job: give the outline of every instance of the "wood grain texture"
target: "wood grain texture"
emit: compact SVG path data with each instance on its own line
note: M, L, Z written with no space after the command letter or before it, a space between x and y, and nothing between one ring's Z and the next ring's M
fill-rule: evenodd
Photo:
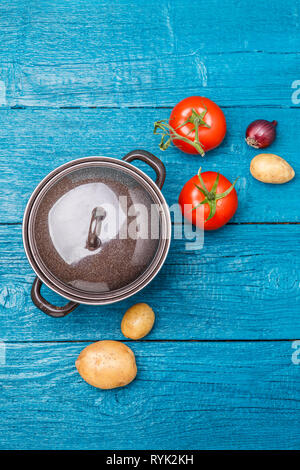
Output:
M0 366L0 418L1 424L0 447L6 449L210 449L298 449L300 444L299 420L300 410L299 365L294 365L291 360L293 351L291 342L269 343L250 343L164 343L150 344L140 343L128 344L136 354L138 370L137 379L126 388L104 391L93 388L84 382L76 371L74 363L78 354L88 344L82 343L41 344L37 343L6 344L6 365Z
M167 0L150 2L122 1L115 2L74 0L67 3L55 0L40 8L39 4L32 0L27 2L20 1L13 5L3 5L0 26L2 34L0 57L1 71L0 78L6 85L6 98L2 106L173 106L179 99L192 94L204 94L216 100L219 104L229 106L244 105L291 106L291 83L299 78L299 54L300 41L299 2L291 0L283 4L269 0L260 6L259 13L244 1L233 7L231 1L222 2L222 8L217 0L211 2L195 1L187 3L179 0L171 2Z
M267 106L288 107L292 106L292 83L299 79L300 57L297 53L279 56L273 55L241 53L224 55L223 54L209 55L201 54L190 57L176 55L160 59L133 59L125 63L117 60L97 64L92 59L90 63L63 63L58 65L49 63L35 65L30 63L22 65L9 64L2 80L7 84L6 105L30 107L34 106L55 107L72 106L91 107L168 106L172 107L185 96L196 95L203 95L214 100L221 106ZM266 74L266 62L268 70Z
M283 3L266 0L254 8L247 2L189 0L117 0L80 0L41 2L34 0L13 0L0 3L0 354L6 348L6 362L0 357L0 449L300 449L299 423L300 413L299 365L292 364L292 339L300 339L299 298L299 174L300 118L298 101L292 100L292 83L300 78L300 0L288 0ZM96 154L120 158L133 148L144 148L161 157L166 164L167 178L163 191L169 204L176 202L182 185L202 166L204 170L219 170L232 181L238 176L239 207L232 224L215 233L207 234L203 250L186 252L184 241L173 241L168 259L158 277L138 295L124 302L101 308L82 306L65 319L51 319L34 307L29 296L34 275L23 252L20 225L26 202L37 183L52 169L72 159ZM102 339L122 339L120 324L123 313L132 302L147 301L157 313L155 327L145 341L128 343L137 355L138 377L128 388L104 392L94 389L82 381L74 366L77 355L90 341ZM209 96L224 108L228 124L228 132L223 145L203 159L183 154L173 148L163 154L158 151L158 138L152 135L153 121L169 117L170 109L178 100L192 94ZM263 185L249 175L249 163L256 152L243 142L246 126L257 117L279 121L277 140L268 150L286 158L296 171L295 181L283 186ZM63 300L46 288L42 291L49 300L62 304Z
M82 306L64 319L52 319L34 307L29 296L34 275L26 259L21 242L21 226L0 226L0 235L1 262L0 267L0 304L1 340L73 340L123 339L120 329L121 319L127 308L137 302L148 302L157 314L156 325L147 339L300 339L299 296L299 277L300 267L299 244L300 225L246 225L237 227L232 225L225 227L222 231L206 234L203 251L185 251L185 240L173 240L168 258L163 269L147 288L133 297L122 302L104 307ZM45 287L44 292L46 298L61 305L65 302Z
M149 55L158 55L176 50L192 53L196 48L210 52L262 51L271 53L299 52L300 43L299 6L298 0L287 0L284 5L270 0L265 0L258 11L252 8L245 2L235 3L234 8L231 0L223 0L221 10L219 0L211 0L209 5L202 0L190 0L189 4L181 0L157 0L149 1L121 0L111 3L104 0L70 0L67 4L58 0L47 1L40 9L40 4L34 0L14 0L0 5L0 25L4 41L1 49L7 56L14 53L29 58L38 52L35 47L38 42L54 58L86 59L95 56L103 57L108 62L112 54L119 55L124 51L124 43L131 46L133 50L126 53L135 52L138 56L147 51ZM13 52L12 44L19 47Z
M0 126L2 130L0 141L0 182L1 186L0 201L0 219L1 223L22 221L25 206L33 190L43 177L58 166L73 159L93 155L100 155L121 158L128 152L136 148L144 148L161 157L166 166L167 176L163 191L169 205L176 203L181 189L187 180L197 173L199 166L206 170L220 171L232 181L239 175L237 186L239 200L239 207L233 222L299 222L298 182L299 162L297 150L300 145L300 113L293 109L268 110L230 109L225 110L228 126L228 132L224 142L219 148L210 152L204 157L187 155L173 147L164 152L158 149L159 137L153 134L153 124L156 120L169 117L170 110L120 109L59 110L37 109L34 110L1 110L0 115ZM255 118L278 119L278 137L268 151L276 153L286 159L295 169L296 175L294 180L284 185L270 185L259 182L252 177L249 170L251 159L259 152L244 143L245 128ZM139 166L151 175L146 165ZM288 136L286 132L286 123L289 123Z

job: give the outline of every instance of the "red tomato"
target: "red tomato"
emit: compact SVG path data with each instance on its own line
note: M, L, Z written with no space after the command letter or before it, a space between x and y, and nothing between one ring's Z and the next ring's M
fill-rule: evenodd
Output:
M238 206L238 200L236 191L230 181L222 175L215 172L210 171L200 174L200 169L198 174L191 178L184 186L179 197L179 202L183 215L192 223L205 230L214 230L223 226L232 218L236 211ZM213 187L219 174L219 178L216 188ZM193 210L190 209L200 206L197 209ZM209 202L202 203L205 199ZM204 207L204 218L202 213Z
M208 98L197 96L191 96L180 101L173 109L170 116L169 125L182 137L194 142L196 134L195 129L196 124L198 128L198 140L204 152L211 150L220 145L224 138L226 133L226 122L224 114L220 107ZM195 146L176 138L172 137L172 141L178 148L187 153L194 154L201 153ZM192 120L183 125L188 119Z

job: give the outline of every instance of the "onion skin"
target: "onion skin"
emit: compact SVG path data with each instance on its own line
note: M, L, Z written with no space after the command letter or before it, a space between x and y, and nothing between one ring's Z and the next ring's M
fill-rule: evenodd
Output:
M246 131L246 141L248 145L253 147L257 149L268 147L275 140L276 134L276 129L277 121L272 121L272 122L265 120L260 119L254 121L250 123Z

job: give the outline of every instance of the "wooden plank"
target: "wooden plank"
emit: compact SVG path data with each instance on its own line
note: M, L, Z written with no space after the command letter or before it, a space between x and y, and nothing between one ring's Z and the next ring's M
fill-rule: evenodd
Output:
M102 1L75 1L72 5L56 0L41 8L33 1L12 3L8 2L0 8L1 47L0 56L1 72L0 79L6 86L6 100L0 103L5 106L157 106L171 106L184 96L192 94L205 94L215 99L222 105L264 105L291 106L292 82L298 79L300 38L299 3L291 0L282 4L268 0L261 5L259 14L244 1L233 7L231 1L222 2L222 9L218 0L207 3L196 1L190 2L188 7L181 1L128 2L127 0L109 3Z
M233 5L232 0L223 0L221 9L219 0L211 0L208 4L198 0L191 0L188 6L181 0L155 0L151 2L144 0L120 0L111 4L105 0L74 0L67 4L58 0L47 2L42 8L34 1L13 0L0 5L0 27L4 39L14 41L19 47L16 52L33 56L38 53L35 47L37 42L50 54L57 54L62 59L70 54L70 58L85 58L91 50L96 55L107 53L111 44L111 53L124 53L124 45L136 48L129 52L156 54L169 52L175 49L189 53L198 48L212 53L259 50L276 53L285 52L298 52L300 47L299 2L294 0L287 0L284 5L271 0L267 0L260 6L259 13L244 2ZM12 49L4 42L2 51L7 53Z
M75 340L122 339L120 324L123 315L127 308L137 302L147 302L152 306L157 315L155 327L147 339L204 339L208 340L239 339L300 339L299 296L299 237L300 225L251 225L237 226L231 225L218 232L206 234L204 248L198 251L185 251L185 240L172 240L171 249L164 267L148 287L133 297L122 302L104 307L82 306L64 319L52 319L34 307L29 296L34 275L26 259L21 242L21 226L1 226L0 305L1 340L9 341L24 340ZM46 288L42 291L48 300L63 305L63 300Z
M1 387L0 406L1 425L0 449L221 449L298 449L300 442L299 422L300 410L299 366L292 363L291 358L294 351L290 342L263 343L129 343L137 356L138 378L126 388L104 391L93 388L82 381L74 366L75 359L87 343L60 343L44 344L36 343L6 344L6 365L0 366Z
M97 63L92 59L87 63L65 62L59 65L45 60L44 64L27 63L23 64L9 64L0 79L6 84L6 101L1 105L31 107L38 106L58 108L66 106L97 107L154 107L171 107L186 96L195 95L204 95L214 100L221 106L249 106L260 107L265 106L290 107L295 105L292 99L294 91L292 84L299 79L300 56L295 53L280 56L280 61L276 54L243 53L226 55L222 54L209 55L198 53L191 56L170 55L163 59L134 58L127 61L117 57L113 61Z
M0 115L1 136L0 159L0 178L1 190L0 221L13 223L22 221L24 209L31 192L44 176L58 166L70 160L91 155L113 156L119 158L135 148L144 148L159 156L166 163L167 177L163 191L169 205L176 203L181 189L187 180L198 172L199 165L205 170L220 171L232 181L239 175L237 186L239 201L239 207L233 222L299 222L298 197L296 189L297 179L285 185L267 185L253 179L249 171L250 161L259 152L245 144L244 137L246 126L255 118L278 119L278 137L268 151L276 153L287 159L298 174L299 168L299 161L296 149L300 146L300 115L296 109L284 109L270 110L265 108L259 111L254 109L225 109L228 126L228 131L224 143L217 149L208 153L205 158L185 154L173 147L162 153L158 147L159 137L153 135L153 124L157 119L168 118L170 110L130 109L49 110L45 109L25 110L1 110ZM139 165L142 169L148 172L147 165Z
M26 52L26 56L37 56L36 44L40 44L42 54L45 50L51 57L85 59L94 53L95 58L107 54L107 61L113 53L120 55L124 54L124 47L128 47L128 55L133 53L137 54L162 55L174 50L190 53L198 49L212 53L219 52L251 51L256 50L276 53L285 52L299 52L300 43L299 2L294 0L287 0L284 5L270 0L265 0L259 8L259 13L244 2L233 5L232 0L223 0L221 9L219 0L211 0L209 4L198 0L191 0L188 6L181 0L155 0L151 2L144 0L120 0L111 4L105 0L74 0L67 4L58 0L52 0L41 8L35 1L14 0L0 5L0 26L4 41L1 51L7 53L11 51L10 45L13 41L18 47L16 54Z

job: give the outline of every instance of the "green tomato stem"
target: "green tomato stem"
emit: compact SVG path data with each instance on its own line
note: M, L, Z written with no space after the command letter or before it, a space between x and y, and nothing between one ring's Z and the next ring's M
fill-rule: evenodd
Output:
M179 126L175 129L165 120L156 121L154 125L154 134L161 135L161 141L158 147L163 151L167 149L171 143L171 141L178 140L185 142L194 147L201 156L204 156L205 154L202 144L199 139L199 127L205 127L210 128L210 126L204 121L204 117L207 111L207 107L203 112L199 114L193 109L190 117ZM194 141L191 140L178 134L177 130L188 123L192 123L195 127L188 132L189 135L193 131L195 131L195 136Z
M238 179L237 177L232 185L223 193L216 193L217 188L219 181L220 174L218 173L210 192L206 187L203 180L201 173L201 166L198 172L198 176L200 183L202 187L201 187L195 183L195 187L205 196L204 200L195 206L192 210L196 209L200 206L204 204L208 204L210 211L208 216L205 222L213 218L216 212L217 201L227 196L233 189Z

